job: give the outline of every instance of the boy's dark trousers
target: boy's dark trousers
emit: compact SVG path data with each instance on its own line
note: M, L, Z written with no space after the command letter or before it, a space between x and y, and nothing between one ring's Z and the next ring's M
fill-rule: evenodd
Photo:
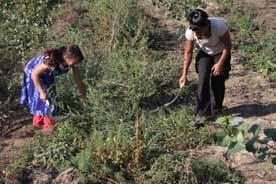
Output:
M205 116L214 115L215 112L222 109L225 91L225 81L229 76L229 72L231 69L230 61L231 59L231 55L228 56L224 63L223 70L222 74L218 76L213 76L211 69L215 63L220 59L221 53L213 56L207 54L200 49L196 57L196 71L199 77L198 85L197 98L196 115L202 117L200 116Z

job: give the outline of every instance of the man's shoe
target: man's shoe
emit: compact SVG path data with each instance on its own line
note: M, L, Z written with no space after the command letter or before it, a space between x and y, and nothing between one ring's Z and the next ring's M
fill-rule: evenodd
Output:
M205 123L205 118L204 117L196 116L195 123L194 121L194 126L197 128L203 127Z
M219 109L214 109L214 113L213 111L214 116L217 116L222 114L222 108L217 108Z

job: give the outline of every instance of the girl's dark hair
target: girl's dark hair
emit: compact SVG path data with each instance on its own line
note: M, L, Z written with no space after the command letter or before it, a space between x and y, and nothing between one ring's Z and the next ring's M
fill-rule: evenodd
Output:
M203 27L207 25L209 21L208 18L208 14L204 11L200 9L196 9L192 11L188 14L188 15L187 19L190 25L190 28L193 30L198 30Z
M80 61L84 59L84 57L78 45L77 45L72 44L65 47L66 46L59 47L61 48L56 48L46 49L42 54L44 57L44 63L49 65L51 66L55 66L59 64L64 62L64 60L63 56L66 56L70 58L78 58L79 60Z

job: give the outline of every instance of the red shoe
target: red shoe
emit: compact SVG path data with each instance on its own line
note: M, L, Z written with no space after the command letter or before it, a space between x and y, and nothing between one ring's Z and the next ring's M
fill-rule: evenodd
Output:
M39 115L35 115L34 114L33 119L32 125L36 127L43 126L44 125L43 120L43 116Z
M43 131L47 132L50 131L55 123L54 120L53 120L47 116L43 116L44 126Z

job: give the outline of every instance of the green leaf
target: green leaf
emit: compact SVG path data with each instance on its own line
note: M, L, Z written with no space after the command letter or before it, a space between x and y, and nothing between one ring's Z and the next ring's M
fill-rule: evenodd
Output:
M223 130L218 130L220 131L216 131L214 134L215 140L216 143L221 144L222 143L224 138L226 137L224 136L227 136L226 132Z
M223 140L221 144L222 146L226 146L226 147L230 145L231 141L232 141L230 136L228 135L226 135Z
M239 133L240 132L238 128L234 127L231 127L230 129L233 136L237 136Z
M270 137L266 137L262 140L259 140L259 143L262 144L267 144L269 141L274 140Z
M272 140L276 141L276 128L268 128L264 130L264 134L268 137L274 139Z
M255 153L257 149L257 147L256 143L258 140L258 138L257 137L253 137L253 138L247 141L245 145L246 145L246 149L247 151Z
M268 149L266 148L260 148L260 149L257 155L257 158L262 160L266 158L268 154Z
M244 136L242 132L240 131L237 136L237 141L241 143L244 142Z
M216 121L217 124L224 125L228 125L229 123L229 118L226 116L222 116L224 117L219 117Z
M275 167L276 163L276 157L272 158L272 163Z
M261 125L256 124L252 125L248 130L248 133L253 133L254 137L257 137L259 134L261 129L260 126Z
M232 142L228 149L228 154L232 155L242 150L244 150L246 146L245 145L245 144L238 142Z

